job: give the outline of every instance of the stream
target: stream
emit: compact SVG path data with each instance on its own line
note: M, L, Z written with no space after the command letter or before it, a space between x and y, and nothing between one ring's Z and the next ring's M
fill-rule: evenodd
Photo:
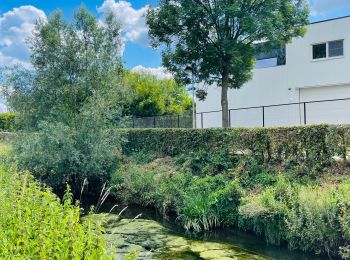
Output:
M171 260L182 259L188 260L201 259L229 260L234 259L240 260L251 259L316 260L327 259L329 258L304 253L297 251L289 251L286 246L277 246L267 245L264 239L258 237L251 233L241 231L234 228L227 228L205 233L188 233L180 226L175 223L174 219L165 219L155 210L136 207L129 207L122 215L121 220L114 214L106 216L106 232L105 237L107 242L113 249L118 260L131 259L130 255L137 255L139 259L167 259ZM121 208L114 211L120 213Z

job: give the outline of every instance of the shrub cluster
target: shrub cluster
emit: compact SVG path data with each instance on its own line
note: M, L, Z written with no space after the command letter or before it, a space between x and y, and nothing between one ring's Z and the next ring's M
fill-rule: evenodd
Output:
M116 188L115 195L123 200L125 203L156 207L164 214L171 212L175 212L178 217L178 221L188 230L209 230L221 226L231 225L236 222L238 211L239 200L242 195L242 190L237 181L228 179L226 176L220 174L213 176L197 176L189 172L180 172L176 166L170 161L166 159L158 159L148 164L138 164L132 161L125 164L112 176L112 183Z
M66 193L62 205L58 199L50 190L39 187L39 184L34 181L31 175L27 174L19 174L6 171L0 167L0 203L1 207L0 216L0 258L9 259L110 259L106 252L104 239L101 234L101 229L99 225L92 221L87 220L82 222L80 218L80 211L78 207L72 205L72 198L69 192Z
M16 113L0 113L0 131L7 132L12 132L16 130L18 130L19 126L18 127L17 117L18 117Z
M254 230L257 234L264 235L269 243L278 244L286 240L291 249L300 249L304 251L312 251L318 254L323 253L330 255L339 255L347 259L350 257L349 253L350 239L349 233L350 229L350 182L342 182L338 187L332 186L325 187L293 185L284 180L279 182L274 186L269 188L257 195L248 196L243 199L239 211L239 226L245 229Z

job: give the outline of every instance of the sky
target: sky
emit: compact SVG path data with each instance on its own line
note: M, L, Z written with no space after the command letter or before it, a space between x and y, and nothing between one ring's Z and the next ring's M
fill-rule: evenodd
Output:
M148 5L155 7L158 0L53 0L0 0L0 66L17 64L19 63L25 66L29 66L29 51L25 43L25 39L31 35L35 22L38 18L44 20L57 9L62 10L66 20L72 19L74 11L82 4L100 20L108 10L113 11L119 18L123 26L122 37L125 44L125 48L123 54L123 59L126 67L130 69L147 71L160 76L169 76L161 66L161 58L160 51L152 49L149 44L148 33L148 29L145 23L145 15ZM343 16L350 15L350 0L309 0L311 9L311 21L318 21Z

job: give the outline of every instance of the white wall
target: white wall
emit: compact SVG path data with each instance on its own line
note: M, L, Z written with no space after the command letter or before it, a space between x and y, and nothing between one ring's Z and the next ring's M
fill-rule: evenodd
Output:
M229 107L231 109L246 107L264 106L324 99L345 98L350 98L350 17L312 24L308 26L306 36L294 39L286 48L286 65L282 66L255 69L253 79L238 90L230 90L228 95ZM266 126L293 125L304 123L304 108L297 105L290 106L266 108L265 113ZM344 56L314 61L312 58L312 44L344 39ZM253 110L231 112L231 126L262 126L262 109L251 109ZM221 110L221 89L214 86L209 86L207 99L203 102L197 102L197 113ZM350 122L350 118L342 119L340 112L350 108L350 102L343 102L342 105L328 105L327 110L337 109L338 113L332 112L332 122ZM322 104L309 106L309 114L308 123L319 122L326 123L331 116L323 117L319 115L315 119L311 118L322 112ZM205 114L204 119L204 127L221 127L221 116L219 112L214 115ZM199 128L201 122L197 119ZM337 116L339 120L333 120Z

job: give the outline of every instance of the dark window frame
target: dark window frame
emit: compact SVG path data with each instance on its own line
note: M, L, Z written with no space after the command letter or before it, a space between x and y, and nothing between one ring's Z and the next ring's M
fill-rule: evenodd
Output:
M312 46L312 56L313 60L326 59L328 55L327 54L328 45L327 42L322 43L314 44Z
M318 60L322 60L336 58L340 58L344 56L344 39L338 39L340 40L329 41L312 44L312 60L316 61ZM316 47L320 47L321 49L321 46L326 49L324 50L319 49L319 52L321 52L321 54L317 55L317 53L315 53L315 49ZM335 44L337 43L341 43L341 47L336 47L331 49L330 46L331 44ZM325 52L325 55L322 55L322 52Z

